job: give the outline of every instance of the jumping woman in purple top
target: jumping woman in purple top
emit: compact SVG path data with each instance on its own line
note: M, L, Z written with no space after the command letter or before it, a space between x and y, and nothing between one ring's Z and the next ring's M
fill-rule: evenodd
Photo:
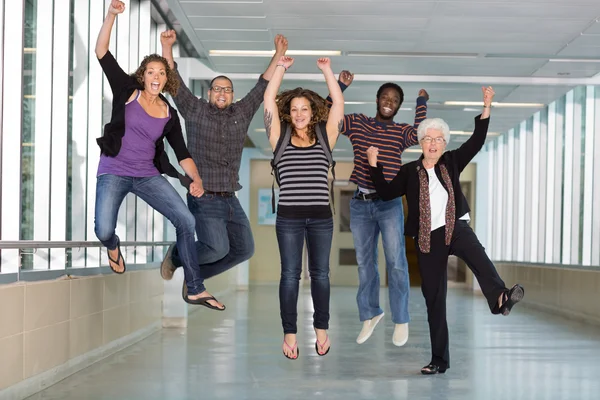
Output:
M204 191L197 168L186 147L177 113L160 93L165 91L175 96L180 83L165 59L156 54L146 56L134 75L128 75L122 70L108 49L111 32L116 16L125 10L123 1L112 0L106 17L98 37L95 51L112 90L113 96L111 121L104 127L104 135L97 140L102 151L97 176L95 219L95 234L107 248L110 268L115 272L121 274L125 272L125 264L115 232L118 211L123 200L128 193L134 193L171 221L176 229L177 245L184 268L185 279L187 284L186 302L206 306L213 309L221 310L225 307L207 292L202 282L195 247L195 219L178 193L161 174L165 173L180 180L192 196L200 197ZM170 163L164 149L163 138L169 142L186 176L181 175Z

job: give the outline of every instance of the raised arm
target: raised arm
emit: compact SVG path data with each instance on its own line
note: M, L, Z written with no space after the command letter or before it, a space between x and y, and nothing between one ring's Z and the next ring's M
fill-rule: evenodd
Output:
M270 62L267 68L263 74L263 78L268 81L272 79L278 64L281 57L285 55L288 48L288 41L283 35L277 34L274 40L275 49L275 53Z
M266 133L269 141L273 150L275 149L281 133L280 118L276 101L277 94L279 90L284 75L288 68L292 66L294 59L282 55L276 65L276 69L264 93L264 118Z
M328 141L331 149L333 149L336 143L344 124L344 97L331 68L331 62L329 58L321 58L317 60L317 65L324 75L329 91L331 100L331 104L326 127L327 131Z
M98 36L95 51L98 59L102 59L108 51L109 47L111 32L117 15L124 12L125 8L125 4L121 1L117 0L112 0L109 7L107 14Z
M113 0L110 4L107 14L98 36L95 51L96 55L110 85L113 95L124 89L135 79L130 77L119 65L114 57L109 50L110 35L117 15L121 13L125 10L125 6L123 2L117 0Z
M371 178L380 197L385 201L391 200L395 198L403 196L406 192L407 176L407 169L403 166L391 182L388 182L385 178L383 172L383 166L377 163L378 153L378 148L371 146L367 151L367 156L370 167L370 172Z
M413 126L409 127L405 135L404 140L404 148L408 148L418 144L417 133L418 128L421 122L426 119L427 113L427 102L429 99L429 95L425 89L421 89L418 94L415 111L415 117Z
M454 153L459 171L462 171L481 149L485 143L488 131L492 101L495 93L492 87L482 87L484 108L482 114L475 118L475 128L473 133L470 138L457 149Z
M261 76L256 84L239 102L235 103L238 108L247 119L252 119L263 101L266 88L269 82L273 78L274 72L278 69L277 66L278 62L287 50L288 44L287 39L281 35L277 35L274 42L276 49L275 57L279 58L273 58L266 72Z
M170 68L175 71L180 82L180 86L177 92L177 95L173 97L179 111L184 119L190 119L194 113L199 111L204 106L208 105L208 102L204 99L198 99L189 89L177 70L177 67L174 61L172 48L176 40L176 32L173 30L168 30L163 32L162 32L160 37L162 49L162 56L168 61Z

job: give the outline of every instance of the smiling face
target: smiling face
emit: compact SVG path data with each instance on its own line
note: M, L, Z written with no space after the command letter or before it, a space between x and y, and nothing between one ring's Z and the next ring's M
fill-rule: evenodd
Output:
M377 112L380 117L385 120L391 120L397 113L400 107L401 103L400 96L397 90L391 87L383 90L380 95L377 99Z
M420 141L421 147L423 152L424 160L431 164L435 164L437 162L444 152L447 144L445 140L443 132L440 129L428 128L426 134Z
M152 61L147 64L146 69L144 73L144 87L147 92L151 94L156 96L162 92L166 84L168 79L165 65L161 62L157 61Z
M302 130L307 128L312 118L312 109L309 100L305 97L298 97L291 100L290 107L290 114L292 123L294 127L298 130Z
M233 88L232 84L230 80L226 78L218 78L213 81L212 86L208 91L209 97L209 102L214 105L219 109L223 109L227 107L232 104L234 96Z

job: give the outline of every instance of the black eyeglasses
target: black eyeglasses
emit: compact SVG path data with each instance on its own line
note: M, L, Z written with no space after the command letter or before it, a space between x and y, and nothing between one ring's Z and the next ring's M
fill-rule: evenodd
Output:
M233 92L233 88L231 87L226 87L214 86L210 89L213 91L219 93L222 91L223 91L226 93L231 93Z

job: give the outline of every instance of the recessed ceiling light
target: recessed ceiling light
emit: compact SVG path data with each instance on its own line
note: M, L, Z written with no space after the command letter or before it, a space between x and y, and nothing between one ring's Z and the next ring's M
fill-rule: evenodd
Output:
M257 128L253 131L258 132L266 132L266 129L264 128Z
M275 54L275 50L210 50L209 55L217 57L221 56L238 57L271 57ZM285 55L292 56L319 56L323 57L328 56L340 56L342 51L322 50L288 50Z

